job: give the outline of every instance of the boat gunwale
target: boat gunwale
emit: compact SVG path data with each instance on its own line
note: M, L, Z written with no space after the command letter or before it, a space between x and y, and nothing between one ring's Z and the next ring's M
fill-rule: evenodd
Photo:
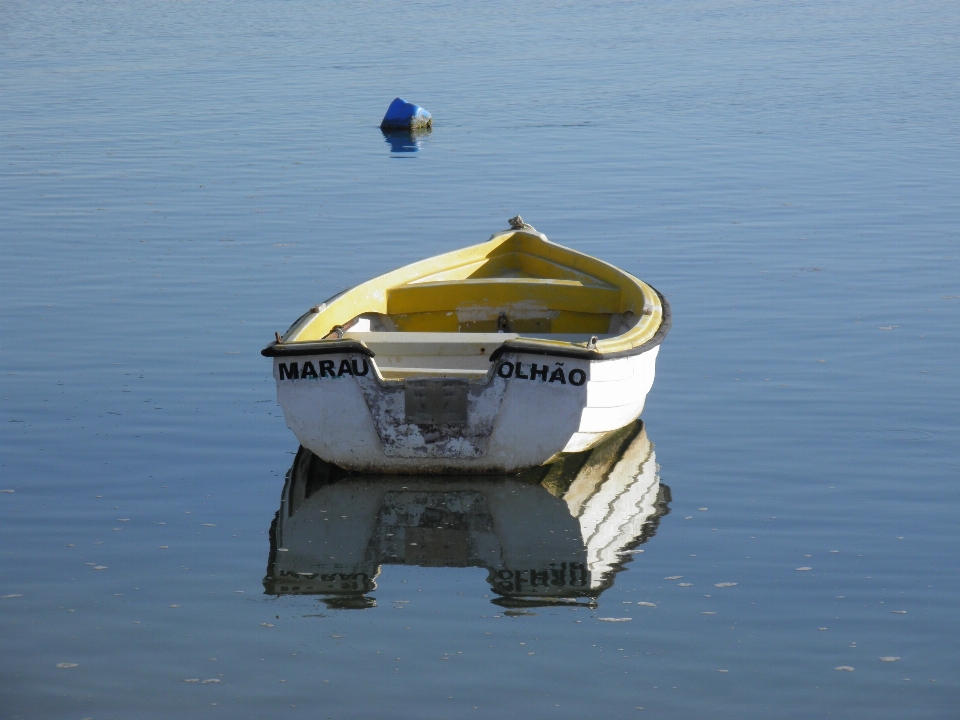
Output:
M332 340L315 340L303 342L280 343L272 342L260 352L265 357L281 357L311 355L338 354L355 353L375 358L375 352L361 342L353 340L330 339Z
M654 336L639 345L621 351L605 352L595 349L574 346L564 347L547 340L520 337L514 340L508 340L491 352L489 362L494 362L507 353L527 354L593 360L603 360L623 358L641 354L661 344L672 327L672 312L669 303L659 291L651 287L660 299L662 307L662 320ZM375 352L362 342L354 340L331 339L284 343L272 342L260 352L264 357L283 357L312 355L356 353L372 358L376 356ZM457 335L457 333L437 333L445 335Z
M374 351L360 341L338 338L285 341L285 338L301 334L317 315L328 308L341 297L372 283L390 276L409 275L411 270L418 269L443 257L450 257L469 251L476 251L499 240L503 243L522 233L536 238L541 242L598 264L629 280L645 296L644 288L650 289L660 303L660 322L653 334L641 343L621 349L604 351L601 345L611 342L622 346L628 336L636 332L637 328L632 328L622 335L603 341L594 347L578 346L566 341L555 341L537 338L519 338L506 341L492 352L489 359L494 362L506 353L519 353L593 360L613 359L638 355L662 343L672 324L672 313L668 302L658 290L627 272L602 260L573 249L553 243L543 234L531 227L525 227L521 230L508 230L494 233L487 242L416 262L367 281L353 288L343 290L301 315L278 341L271 343L260 352L264 357L282 357L355 352L370 357L375 357ZM415 277L398 284L417 284ZM610 284L605 279L597 278L601 283ZM455 335L458 333L436 333L440 335ZM549 262L555 262L548 258L541 258Z
M668 302L661 293L648 285L657 294L661 302L662 310L661 323L653 336L641 344L622 350L604 352L598 349L573 346L565 347L554 345L553 341L536 339L521 338L506 341L491 353L489 360L494 362L507 353L529 354L592 360L604 360L630 357L641 354L661 344L672 326L672 313Z

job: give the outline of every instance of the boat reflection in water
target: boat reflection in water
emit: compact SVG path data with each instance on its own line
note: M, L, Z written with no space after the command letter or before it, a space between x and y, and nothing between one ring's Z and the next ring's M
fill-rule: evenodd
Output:
M655 454L641 421L624 428L591 451L565 456L555 463L512 476L367 476L348 473L301 448L286 478L280 507L271 530L271 550L264 584L267 594L317 594L332 608L362 608L376 606L371 594L382 565L390 564L429 567L485 567L488 571L487 581L499 597L492 602L508 607L524 607L566 602L594 604L638 546L654 535L660 518L669 512L670 488L659 483Z

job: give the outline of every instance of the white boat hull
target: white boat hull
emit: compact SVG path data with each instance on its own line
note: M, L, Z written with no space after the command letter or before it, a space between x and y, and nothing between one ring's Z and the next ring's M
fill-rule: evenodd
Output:
M589 359L506 352L493 362L484 380L386 380L381 373L375 358L352 352L274 357L274 371L279 401L287 423L301 444L323 459L349 470L374 473L459 473L492 474L511 473L548 463L565 453L587 450L639 417L654 380L658 344L640 353L612 359ZM430 386L424 391L434 399L426 403L438 420L449 420L460 411L459 422L429 422L411 415L411 382L448 383L443 388ZM449 390L451 403L438 405L438 397Z

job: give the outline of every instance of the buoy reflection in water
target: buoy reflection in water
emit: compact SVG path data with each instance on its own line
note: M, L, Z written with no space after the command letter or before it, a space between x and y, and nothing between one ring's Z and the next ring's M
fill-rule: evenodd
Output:
M429 129L414 129L412 130L389 130L381 131L385 141L389 146L391 153L417 153L422 147L422 141L432 133Z

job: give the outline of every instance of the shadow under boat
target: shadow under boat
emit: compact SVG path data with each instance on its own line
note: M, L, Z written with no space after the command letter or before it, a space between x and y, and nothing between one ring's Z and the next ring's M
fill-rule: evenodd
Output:
M641 421L634 422L588 452L566 455L553 464L510 476L483 477L445 476L370 476L350 473L324 461L301 447L286 477L281 504L270 530L270 552L264 585L267 595L321 595L328 608L374 608L375 580L383 565L411 565L425 567L482 567L488 570L487 582L498 596L493 603L515 609L565 603L593 605L632 557L632 552L655 535L660 518L669 512L670 488L659 483L655 454Z

